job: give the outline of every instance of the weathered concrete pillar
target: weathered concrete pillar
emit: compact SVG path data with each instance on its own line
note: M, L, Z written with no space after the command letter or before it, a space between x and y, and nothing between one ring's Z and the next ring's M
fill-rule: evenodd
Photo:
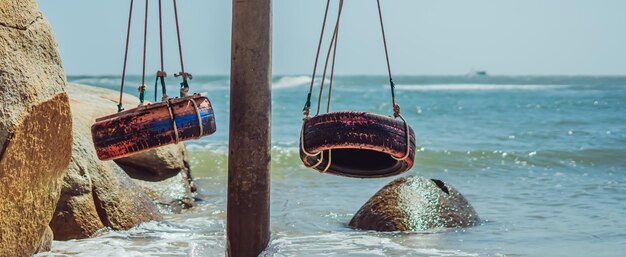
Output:
M233 0L232 31L230 119L229 160L227 219L227 255L235 257L244 256L256 256L265 249L269 241L270 198L271 124L271 47L272 25L271 0Z

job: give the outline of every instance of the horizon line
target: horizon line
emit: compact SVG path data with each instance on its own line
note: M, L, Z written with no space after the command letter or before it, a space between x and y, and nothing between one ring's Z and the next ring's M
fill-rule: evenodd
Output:
M489 74L482 76L469 73L465 73L463 74L394 74L393 77L445 77L465 76L484 77L626 77L626 74ZM336 77L373 77L388 76L388 74L335 74ZM116 76L121 77L121 75L115 74L84 74L80 75L72 74L70 75L66 74L66 77L114 77ZM229 77L231 74L197 74L193 76L212 77ZM272 74L272 77L299 76L312 76L309 74ZM128 74L125 76L141 76L141 74ZM316 77L321 77L320 75L316 75ZM152 76L145 76L150 77Z

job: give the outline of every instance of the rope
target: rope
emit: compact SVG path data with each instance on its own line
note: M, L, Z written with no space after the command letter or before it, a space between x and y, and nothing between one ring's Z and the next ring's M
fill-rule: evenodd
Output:
M204 130L201 115L199 108L195 100L193 99L188 100L194 105L196 112L198 120L199 126L199 134L197 138L198 138L202 137Z
M164 101L168 99L168 94L167 96L166 90L165 79L164 79L166 75L165 76L165 71L164 73L163 71L164 75L160 77L162 90L162 101Z
M118 112L120 112L124 110L122 102L123 98L123 91L125 78L126 70L127 59L129 46L130 31L131 27L132 16L133 4L133 0L131 0L130 3L130 9L129 13L128 26L126 39L125 50L123 65L123 69L121 81L120 92L119 100L118 105Z
M157 80L159 80L160 79L162 91L162 101L166 101L168 98L166 91L165 78L167 75L164 68L163 39L162 18L162 2L163 1L159 0L159 29L160 51L160 60L161 68L157 73ZM157 85L155 81L155 103L157 100Z
M320 111L321 104L321 100L324 86L327 69L329 60L330 60L330 55L333 49L336 48L336 43L338 35L338 31L343 7L344 0L340 0L338 14L333 35L330 44L326 59L319 92L317 110L316 115L319 115ZM333 57L333 62L332 66L334 67L334 54ZM332 75L330 83L332 84ZM329 100L327 101L330 101L330 92L329 95Z
M311 97L314 84L317 67L323 39L327 18L330 2L330 0L328 0L326 5L323 22L319 41L315 60L313 72L310 85L309 90L307 97L307 100L303 109L303 113L307 118L309 115L309 111L311 103Z
M326 173L331 165L332 161L332 151L330 148L328 151L328 161L327 165L323 171L322 172L322 173Z
M149 5L148 4L149 0L146 0L145 10L144 31L143 57L142 76L142 80L141 84L138 89L139 91L140 105L143 105L144 101L146 85L145 84L145 74L146 60L147 38L148 13L148 9Z
M318 155L322 152L314 153L309 153L306 149L304 139L304 126L305 124L303 123L301 131L300 139L300 143L301 151L306 155L310 157L313 157Z
M165 101L168 97L166 93L165 79L164 79L167 75L164 68L164 53L163 40L162 17L162 1L160 0L158 1L159 13L159 29L160 51L160 65L161 63L160 69L161 70L157 71L156 77L157 76L155 83L154 98L155 103L157 100L157 93L158 89L157 84L159 80L161 81L162 93L162 101Z
M304 122L301 130L300 141L300 146L301 150L306 156L311 157L315 157L319 155L318 162L315 164L310 166L306 165L310 168L315 168L320 165L323 161L324 160L324 156L323 151L313 154L308 152L305 148L304 137Z
M380 3L380 0L377 0L377 4L381 29L383 40L386 59L388 71L391 90L392 98L392 104L394 111L394 117L396 117L400 116L400 108L398 104L397 106L395 95L395 85L393 81L392 76L390 61L388 51L387 43L386 39L384 26L382 14Z
M181 66L181 72L182 72L181 76L182 76L184 80L186 79L183 56L181 42L179 25L176 0L173 0L174 12L175 16L175 20L177 35L178 46L179 50L179 54Z
M407 122L404 117L400 114L398 114L398 118L399 116L403 121L405 125L406 141L406 149L405 154L403 157L399 158L397 158L390 154L391 157L396 160L401 161L402 161L409 157L410 153L410 131L409 126Z
M320 155L320 158L318 158L318 162L313 165L309 166L309 168L313 168L314 169L320 165L323 161L324 159L324 155L323 150Z
M178 129L175 121L172 109L170 100L168 100L166 101L168 110L170 116L170 120L172 124L175 135L175 143L177 144L180 142L179 137Z
M155 80L154 87L154 100L156 103L157 99L157 93L158 85L159 77L158 74Z
M182 76L183 82L179 85L181 85L180 94L181 97L185 97L188 95L189 87L188 83L187 78L192 79L191 74L186 73L184 67L181 39L180 34L179 21L178 17L177 10L176 0L173 0L175 18L177 37L178 42L179 54L181 66L181 71L179 74L175 74L175 77L180 76Z
M160 57L161 71L164 71L164 63L163 44L163 38L162 19L162 1L160 0L158 1L159 19L159 29L160 49Z
M330 112L330 105L332 93L332 86L333 84L336 55L337 50L338 34L339 30L338 25L340 24L337 24L335 41L334 42L333 51L333 55L331 67L331 73L330 77L328 93L327 102L327 106L326 113Z

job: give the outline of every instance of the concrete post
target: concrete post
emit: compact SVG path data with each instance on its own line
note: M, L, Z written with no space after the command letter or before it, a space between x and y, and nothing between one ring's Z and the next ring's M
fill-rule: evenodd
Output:
M271 54L272 24L271 0L232 0L232 27L230 116L228 176L227 231L227 255L233 257L257 256L268 246L270 235L269 227L270 215L270 177L271 145Z

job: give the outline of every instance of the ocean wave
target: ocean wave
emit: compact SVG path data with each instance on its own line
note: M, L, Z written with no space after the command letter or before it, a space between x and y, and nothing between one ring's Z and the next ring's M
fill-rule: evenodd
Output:
M272 84L272 88L275 89L293 88L303 86L308 84L312 81L310 76L286 76L279 79Z
M496 91L519 90L549 90L569 88L571 86L565 85L527 85L505 84L426 84L424 85L396 85L396 89L400 90L411 91Z
M98 86L103 86L107 87L118 86L120 85L120 78L104 77L89 77L75 78L69 77L68 80L71 83L83 84L87 85Z
M561 149L554 149L519 151L487 150L435 150L422 148L417 151L415 157L415 169L422 171L434 170L471 170L489 168L507 168L511 166L555 168L596 167L626 167L626 159L620 158L626 155L626 149L600 148L579 149L575 150ZM228 153L226 148L205 150L209 148L193 147L191 153L191 159L201 170L225 170ZM272 151L272 167L275 172L281 172L303 167L299 155L299 149L295 147L281 147L273 146Z
M230 88L230 79L217 79L219 80L214 80L206 82L201 80L199 81L202 83L196 84L195 83L190 86L192 86L200 90L208 91L217 90L225 90Z

